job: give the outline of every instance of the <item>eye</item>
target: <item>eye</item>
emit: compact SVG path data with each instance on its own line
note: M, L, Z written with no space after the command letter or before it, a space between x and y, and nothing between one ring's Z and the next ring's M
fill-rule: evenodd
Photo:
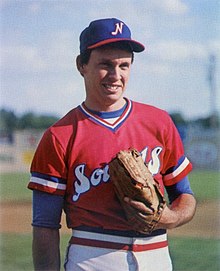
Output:
M102 68L109 68L111 66L109 62L102 62L98 65Z
M120 68L124 70L129 69L130 65L130 63L125 62L127 63L122 63L120 66Z

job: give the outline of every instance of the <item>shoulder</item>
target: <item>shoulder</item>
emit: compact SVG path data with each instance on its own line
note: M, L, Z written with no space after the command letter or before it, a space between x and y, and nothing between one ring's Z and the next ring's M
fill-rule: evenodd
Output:
M133 108L136 113L139 114L144 115L142 116L147 116L147 119L149 119L151 118L157 121L161 121L172 122L171 119L171 118L168 112L164 110L152 105L146 104L140 102L132 101Z
M72 129L76 124L80 117L80 111L79 106L75 108L74 108L71 110L50 127L49 128L48 130L53 133L58 133L64 131L68 131L68 129Z
M49 128L54 128L63 126L72 125L78 117L78 113L80 112L79 107L79 106L75 108L74 108L71 110L65 115L61 118L55 123Z
M43 140L45 141L52 142L57 142L61 145L67 146L68 143L71 137L76 129L77 122L79 118L78 114L79 110L78 106L70 111L64 116L46 130L43 136Z
M135 101L132 101L132 105L133 103L134 108L146 110L149 112L147 113L151 112L155 113L155 112L167 115L169 114L164 110L155 106L148 104L143 103Z

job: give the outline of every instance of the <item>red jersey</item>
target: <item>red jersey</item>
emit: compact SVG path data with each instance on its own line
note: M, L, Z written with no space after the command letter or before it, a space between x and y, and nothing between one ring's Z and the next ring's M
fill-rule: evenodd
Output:
M139 151L154 177L160 184L164 191L164 186L168 186L176 183L187 175L191 171L192 166L188 159L184 156L184 149L178 132L171 119L168 114L164 111L155 107L127 100L127 107L121 116L112 125L87 109L83 104L73 109L65 116L46 131L41 140L35 154L31 167L31 179L28 186L29 188L47 192L52 194L63 195L65 198L65 203L64 210L66 214L68 228L74 228L82 225L93 227L100 227L105 229L120 230L132 230L130 226L127 224L124 212L117 198L113 188L113 184L109 175L108 164L118 151L134 147Z

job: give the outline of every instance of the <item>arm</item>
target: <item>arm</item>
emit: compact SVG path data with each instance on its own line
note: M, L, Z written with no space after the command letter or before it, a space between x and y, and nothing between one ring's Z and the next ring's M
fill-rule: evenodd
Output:
M37 191L33 191L33 219L32 223L33 227L33 244L32 248L33 254L33 260L35 271L41 271L45 270L50 271L55 271L60 270L60 251L59 247L60 241L59 228L62 226L60 225L63 203L64 200L62 196L52 195L43 192Z
M196 201L193 195L189 194L180 194L172 203L169 207L166 206L163 212L159 222L156 228L154 229L171 229L182 225L185 224L190 221L193 217L195 213L196 205ZM124 199L126 203L130 205L134 208L139 210L140 212L145 213L149 211L144 204L144 203L132 200L127 197L124 198Z
M192 219L195 213L196 207L196 202L195 197L189 194L181 194L177 199L176 198L168 208L167 205L163 211L163 212L159 222L156 228L154 229L172 229L187 223L188 222ZM126 196L124 199L126 203L130 205L134 208L139 210L140 212L145 213L149 212L149 210L144 204L144 203L130 199Z
M196 205L196 201L193 195L193 193L190 186L190 183L187 176L175 184L170 186L166 187L167 192L170 203L170 204L169 208L165 208L165 209L158 225L158 227L165 228L174 228L182 225L190 221L193 217L195 213Z
M176 199L175 199L169 207L165 207L160 220L157 226L158 230L159 228L170 229L175 228L179 226L183 225L189 222L193 217L195 213L196 207L196 201L193 195L187 194L182 194Z
M37 271L41 271L45 270L50 271L56 271L60 270L60 257L59 242L60 244L59 230L57 229L46 228L40 227L33 227L33 244L32 248L33 256L34 270Z

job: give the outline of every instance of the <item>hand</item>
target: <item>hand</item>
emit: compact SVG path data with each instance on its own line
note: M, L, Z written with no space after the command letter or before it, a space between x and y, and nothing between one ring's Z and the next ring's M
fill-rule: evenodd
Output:
M175 200L174 200L170 206L165 206L164 211L163 209L162 215L155 229L172 229L176 227L180 226L190 221L193 217L195 213L196 207L196 201L194 197L192 195L188 194L182 194ZM145 206L145 204L141 202L133 200L125 196L124 201L129 205L143 213L147 213L151 212L151 210Z
M162 213L162 215L158 223L155 228L156 229L167 229L172 228L172 225L175 221L175 213L172 211L166 206ZM124 201L132 207L136 209L140 212L144 214L153 214L153 211L148 208L145 204L139 201L133 200L125 196Z
M125 196L124 201L132 207L136 209L140 212L144 214L153 214L153 211L150 209L143 203L139 201L133 200L128 197L126 197Z

